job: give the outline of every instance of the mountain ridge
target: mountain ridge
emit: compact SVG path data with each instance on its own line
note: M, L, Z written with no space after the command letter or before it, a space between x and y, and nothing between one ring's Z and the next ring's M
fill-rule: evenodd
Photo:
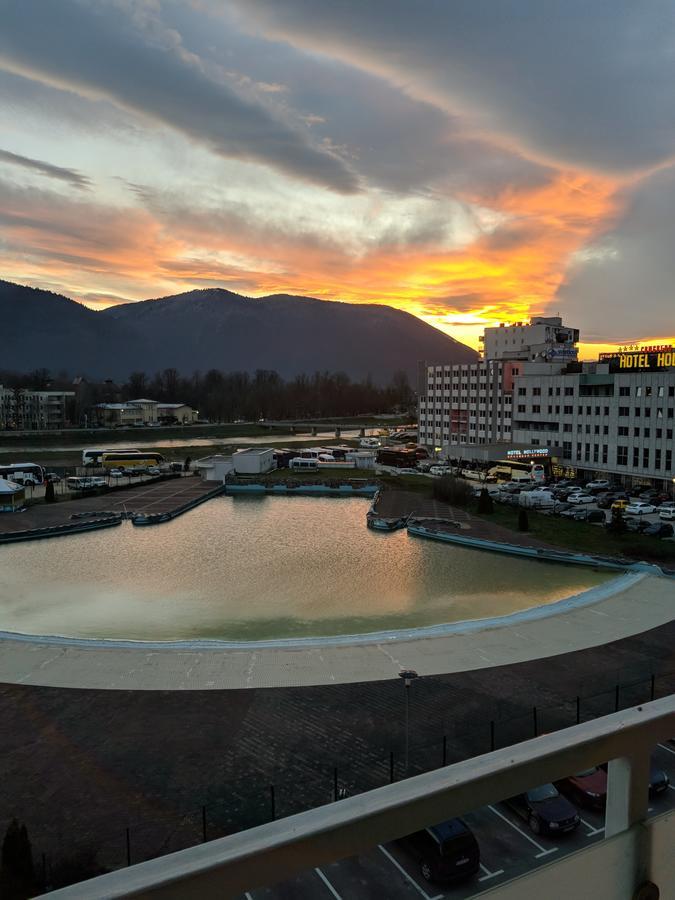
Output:
M436 363L469 362L477 359L477 352L405 311L378 304L358 304L285 294L253 298L220 288L209 288L115 305L96 312L63 295L0 280L0 316L5 328L6 344L2 368L26 371L41 367L97 377L126 378L130 372L174 368L183 374L214 368L224 371L274 369L284 377L321 370L344 371L355 379L371 375L375 381L387 381L396 369L404 369L414 382L418 360L427 359Z

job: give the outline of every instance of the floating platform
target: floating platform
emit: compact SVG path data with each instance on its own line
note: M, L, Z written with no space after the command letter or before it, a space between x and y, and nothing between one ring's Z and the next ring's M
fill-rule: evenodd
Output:
M343 484L332 486L321 484L277 484L254 483L248 484L228 484L224 485L226 495L248 494L288 496L299 495L309 496L372 497L377 493L378 485L374 484L357 485Z

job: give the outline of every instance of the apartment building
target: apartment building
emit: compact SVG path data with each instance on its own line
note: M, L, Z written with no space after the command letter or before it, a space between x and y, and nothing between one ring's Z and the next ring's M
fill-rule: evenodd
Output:
M75 391L47 390L33 390L26 388L7 388L0 385L0 430L34 430L59 429L70 425L70 406L75 397Z

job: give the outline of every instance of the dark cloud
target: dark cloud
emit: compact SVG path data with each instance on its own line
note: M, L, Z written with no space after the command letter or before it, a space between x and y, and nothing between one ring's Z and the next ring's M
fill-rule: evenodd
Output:
M675 140L675 57L672 52L675 6L668 0L653 0L648 4L637 4L630 0L570 0L554 3L537 0L456 0L452 3L400 0L353 0L318 4L311 0L232 0L244 20L271 36L313 50L319 50L385 76L404 90L432 101L450 111L468 114L479 128L505 136L536 153L567 164L589 166L605 171L625 171L647 167L670 158Z
M19 155L6 150L0 149L0 163L5 163L23 168L69 184L81 190L88 190L91 186L91 180L75 170L54 165L50 163Z
M675 334L673 315L675 308L675 256L672 251L675 246L675 166L655 174L638 185L627 198L628 205L620 221L594 243L579 253L556 297L551 302L550 309L562 310L570 323L581 323L584 338L596 341L627 341L662 334Z
M178 33L163 26L155 13L155 5L123 0L108 3L65 0L58 4L45 4L36 0L0 0L0 67L79 92L88 97L104 98L180 131L226 157L264 163L293 176L348 194L358 189L356 178L345 163L331 150L314 145L306 132L294 128L264 105L241 95L229 84L207 71L201 60L183 47Z

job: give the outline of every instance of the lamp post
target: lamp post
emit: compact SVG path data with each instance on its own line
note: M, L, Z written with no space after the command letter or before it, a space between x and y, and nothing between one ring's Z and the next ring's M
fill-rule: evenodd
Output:
M409 694L410 686L413 680L419 676L416 671L408 669L399 672L399 676L403 679L405 687L405 771L407 776L409 769Z

